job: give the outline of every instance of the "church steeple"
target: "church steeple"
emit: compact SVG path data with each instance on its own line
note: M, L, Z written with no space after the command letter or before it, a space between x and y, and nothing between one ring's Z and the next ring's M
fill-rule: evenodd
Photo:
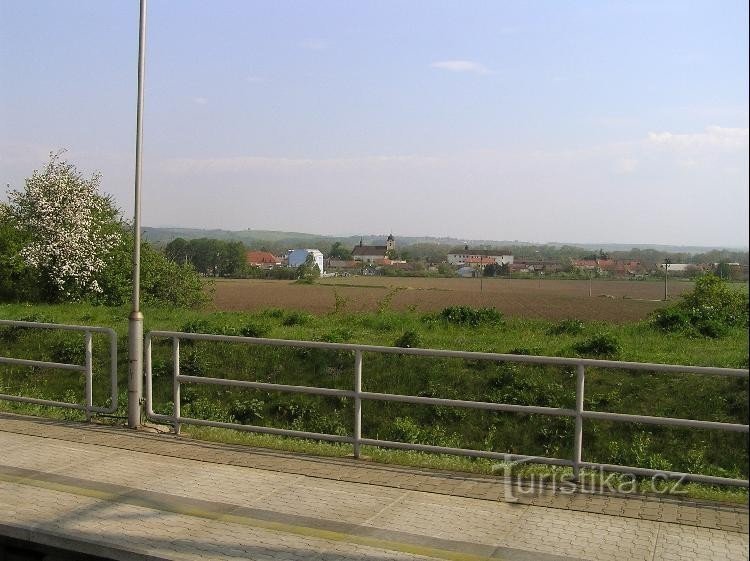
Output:
M392 234L392 232L388 237L387 239L386 248L387 251L395 251L395 240Z

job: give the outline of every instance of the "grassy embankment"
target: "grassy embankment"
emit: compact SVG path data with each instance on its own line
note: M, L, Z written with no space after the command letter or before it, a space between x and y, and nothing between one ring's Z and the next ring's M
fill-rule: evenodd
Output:
M426 347L557 356L603 356L623 360L746 368L748 363L747 331L739 329L718 340L659 332L644 322L626 325L511 319L472 326L452 323L433 314L388 311L385 306L380 312L315 316L302 312L274 310L251 314L164 309L145 309L146 330L161 329L384 345L406 344ZM363 389L370 391L572 408L575 398L575 372L565 368L368 354L364 356ZM364 403L363 434L368 437L556 457L571 457L573 423L570 419L390 403ZM748 476L747 435L587 421L584 436L584 460L735 477ZM591 370L587 374L586 409L748 423L748 382L730 378ZM182 373L349 389L352 382L353 356L346 352L254 347L221 343L184 343L181 360ZM351 434L352 404L348 400L260 391L184 385L182 415L337 434ZM124 416L127 370L126 309L78 305L0 305L0 318L111 326L119 335L120 416ZM7 328L0 330L0 355L82 363L82 335ZM0 392L81 402L83 383L75 374L5 366L0 369ZM197 437L330 455L347 455L351 447L197 427L184 427L187 434ZM490 473L498 468L494 462L407 452L366 449L373 460ZM155 402L159 412L171 412L171 342L161 341L154 345ZM95 336L95 402L107 400L106 340ZM1 409L78 420L80 413L1 401ZM692 485L686 490L693 496L747 501L745 490L720 490ZM521 473L550 470L546 467L524 466Z

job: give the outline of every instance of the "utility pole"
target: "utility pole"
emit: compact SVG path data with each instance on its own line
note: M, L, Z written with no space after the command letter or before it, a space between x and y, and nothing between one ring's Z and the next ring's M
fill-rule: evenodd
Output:
M671 259L669 258L665 258L664 263L665 274L664 275L664 301L668 301L668 268L671 263Z
M141 405L143 389L143 315L140 310L140 266L141 220L142 134L145 65L146 13L146 0L140 0L139 21L139 42L138 61L136 135L134 217L133 227L134 231L134 241L132 261L132 307L129 317L128 340L128 358L129 362L128 385L128 428L139 428L141 419Z

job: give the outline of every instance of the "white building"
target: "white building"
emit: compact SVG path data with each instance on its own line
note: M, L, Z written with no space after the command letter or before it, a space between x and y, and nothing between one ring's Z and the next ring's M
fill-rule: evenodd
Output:
M486 265L488 261L496 263L498 265L513 264L513 255L497 250L470 250L467 245L463 250L455 252L449 253L447 257L449 264L459 266L470 264L475 264Z
M668 270L671 272L687 272L692 268L697 267L692 264L680 263L668 263ZM659 267L662 271L665 267L665 264L661 263Z
M294 249L289 251L288 256L288 266L294 268L298 267L306 262L308 255L312 255L313 260L320 270L321 274L324 272L324 260L323 255L318 249Z

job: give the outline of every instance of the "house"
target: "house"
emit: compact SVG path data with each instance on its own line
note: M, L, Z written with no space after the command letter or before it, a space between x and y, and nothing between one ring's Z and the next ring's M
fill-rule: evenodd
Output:
M466 245L464 249L452 252L447 255L448 263L452 265L462 266L468 264L482 267L492 263L500 265L513 264L513 255L509 251L495 250L472 250Z
M330 258L332 259L328 259L327 266L331 269L358 269L362 267L362 263L357 261L351 260L346 260L336 259Z
M513 263L511 267L511 272L516 272L534 274L540 274L555 273L562 270L562 266L559 261L551 260L544 260L535 259L531 260L518 260Z
M297 249L289 250L288 255L288 267L296 268L306 263L308 256L312 256L313 261L318 267L322 275L324 271L324 260L323 255L319 250L306 248L308 249Z
M281 260L270 252L262 251L246 251L246 261L248 265L261 268L268 269L281 265Z
M672 273L680 273L689 271L690 267L695 267L695 265L686 263L668 263L668 271ZM661 263L657 266L660 270L664 270L665 266L665 263Z
M395 251L396 248L394 236L392 234L387 237L386 245L382 246L378 245L377 246L363 245L363 241L361 238L359 245L355 246L352 251L352 259L366 263L373 263L387 258L389 253Z

